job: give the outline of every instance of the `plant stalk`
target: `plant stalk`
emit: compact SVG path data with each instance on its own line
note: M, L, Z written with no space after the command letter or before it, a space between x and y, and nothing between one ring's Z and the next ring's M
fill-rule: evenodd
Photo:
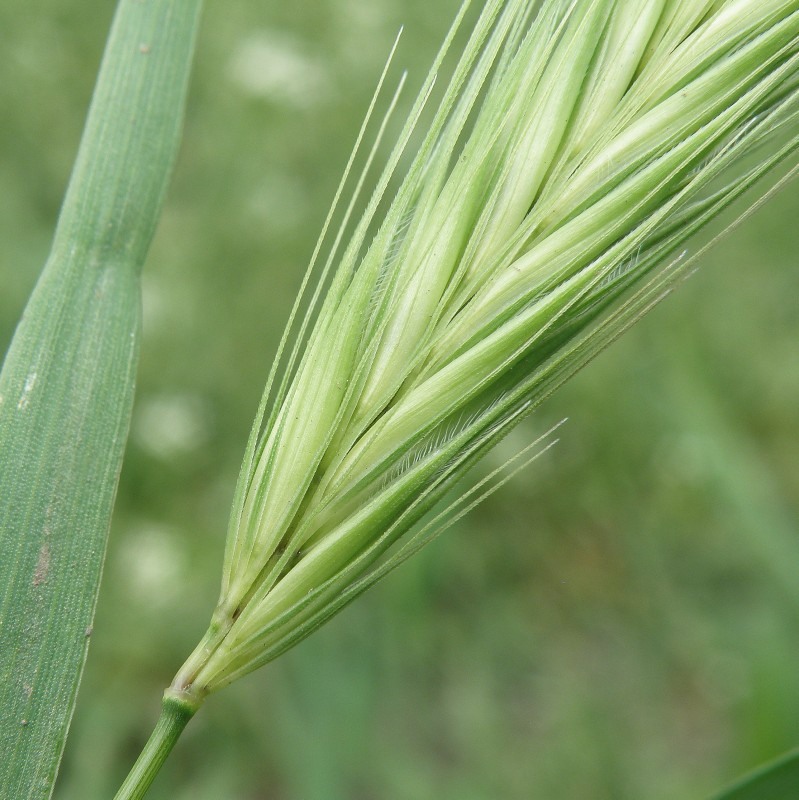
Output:
M167 690L164 695L161 714L151 735L128 775L115 796L115 800L139 800L144 797L164 762L174 747L184 729L199 707L201 701Z

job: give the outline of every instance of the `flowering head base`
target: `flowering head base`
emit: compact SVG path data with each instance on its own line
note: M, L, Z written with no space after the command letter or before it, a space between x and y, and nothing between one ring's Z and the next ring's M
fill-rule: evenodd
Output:
M317 277L303 316L293 308L251 435L237 488L228 535L219 603L206 636L178 674L170 691L196 705L207 695L290 648L500 484L533 448L432 517L437 504L472 464L555 389L651 307L688 266L684 242L799 146L799 0L543 0L489 0L480 13L393 200L386 195L433 93L437 75L468 10L463 4L357 224L349 222L399 94L394 95L335 236L329 237L331 210L302 288L301 299ZM375 109L373 100L334 203L340 199ZM328 256L318 256L330 237Z

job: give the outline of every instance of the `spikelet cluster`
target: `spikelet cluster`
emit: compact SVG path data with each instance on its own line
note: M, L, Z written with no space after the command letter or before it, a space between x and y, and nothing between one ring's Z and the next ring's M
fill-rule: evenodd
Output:
M220 598L207 635L178 674L171 690L195 701L284 652L392 568L502 479L501 473L469 491L443 514L431 516L444 495L475 461L549 394L658 300L688 262L684 242L795 149L799 141L799 0L487 0L475 21L447 86L435 87L437 75L468 10L461 8L359 221L333 236L327 259L313 257L305 316L294 310L246 452L230 522ZM397 174L411 141L421 141L401 180ZM354 178L356 197L365 182Z

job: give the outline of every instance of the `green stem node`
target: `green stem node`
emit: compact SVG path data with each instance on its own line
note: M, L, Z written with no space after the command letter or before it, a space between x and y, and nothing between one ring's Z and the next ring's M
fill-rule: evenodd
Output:
M186 726L198 709L202 701L195 698L183 695L168 689L164 695L161 714L149 739L124 782L115 796L115 800L139 800L144 797L152 782Z

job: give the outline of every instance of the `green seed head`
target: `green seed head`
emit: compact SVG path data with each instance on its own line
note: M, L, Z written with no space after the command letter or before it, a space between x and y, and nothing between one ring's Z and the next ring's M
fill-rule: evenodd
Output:
M231 520L219 604L209 632L176 678L174 689L200 698L287 650L393 567L474 501L471 491L430 524L421 523L467 468L547 395L650 307L687 264L683 242L796 148L799 105L799 0L489 0L480 14L419 147L392 201L386 204L385 190L433 91L434 78L466 10L461 10L364 213L343 250L337 235L318 285L329 284L323 300L317 290L305 320L286 329L296 344L284 357L286 378L269 382L244 461Z

